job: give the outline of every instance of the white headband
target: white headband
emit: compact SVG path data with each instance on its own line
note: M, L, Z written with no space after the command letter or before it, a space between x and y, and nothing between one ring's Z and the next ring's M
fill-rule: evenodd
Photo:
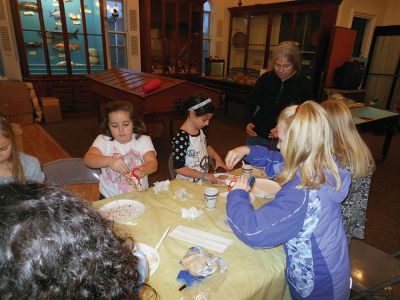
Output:
M212 102L211 98L209 98L189 108L188 111L190 112L194 111L199 108L211 102Z

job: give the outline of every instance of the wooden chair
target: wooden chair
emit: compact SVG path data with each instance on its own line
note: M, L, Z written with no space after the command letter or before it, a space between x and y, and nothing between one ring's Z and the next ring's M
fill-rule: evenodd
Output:
M392 299L392 286L400 284L400 260L396 256L400 256L400 251L392 255L388 254L365 243L357 239L353 239L350 244L351 275L353 280L352 291L353 291L351 299L353 300L360 299L378 299L373 296L383 296L387 299Z
M100 171L99 170L86 167L82 158L67 158L53 161L46 163L42 166L46 178L45 182L65 186L65 188L76 194L84 200L95 201L99 199L99 187L98 187Z

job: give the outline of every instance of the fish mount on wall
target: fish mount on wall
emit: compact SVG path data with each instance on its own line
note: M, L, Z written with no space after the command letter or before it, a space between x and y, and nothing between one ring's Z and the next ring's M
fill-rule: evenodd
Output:
M19 2L18 5L20 11L29 11L36 12L38 11L38 7L37 3L31 2L27 2L27 1L25 2Z
M60 51L64 51L65 49L64 43L62 42L61 42L57 44L52 47L53 48ZM76 50L80 50L81 47L80 44L69 44L69 47L70 51Z
M27 41L23 44L25 44L25 47L33 49L36 48L42 48L42 44L41 42L33 41Z
M57 39L61 39L63 37L63 33L62 31L58 31L52 30L54 31L47 31L45 32L46 36L47 39L51 39L52 40ZM78 35L79 29L77 29L73 32L68 32L68 37L75 37L73 38L78 39ZM38 34L41 34L39 31Z

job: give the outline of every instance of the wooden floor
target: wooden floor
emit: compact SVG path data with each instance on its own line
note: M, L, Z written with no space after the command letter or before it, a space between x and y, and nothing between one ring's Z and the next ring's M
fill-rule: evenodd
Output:
M38 124L32 124L28 125L21 125L23 132L22 136L23 146L23 152L38 158L42 165L55 160L69 158L71 157L67 151L59 144ZM99 189L98 184L88 183L84 183L80 184L71 184L64 187L84 200L95 201L99 199Z

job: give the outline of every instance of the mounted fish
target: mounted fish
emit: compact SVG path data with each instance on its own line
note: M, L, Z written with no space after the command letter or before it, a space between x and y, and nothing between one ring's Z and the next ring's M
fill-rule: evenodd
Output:
M53 48L58 50L60 51L64 51L64 43L62 42L59 43L53 46ZM69 47L70 51L77 50L81 49L79 44L69 44Z
M57 63L56 62L56 66L66 66L66 61L64 60L65 61L61 61ZM76 63L75 63L71 61L71 66L86 66L86 64Z
M53 40L57 38L60 39L63 37L63 32L61 31L46 31L46 38ZM76 39L78 39L78 33L79 29L76 29L74 32L70 33L68 33L68 37L72 36L73 37Z
M32 11L36 12L38 11L38 7L37 3L31 2L19 2L18 4L19 10L24 11Z
M33 41L27 41L23 44L25 44L25 47L30 48L42 48L42 44L41 42Z
M49 17L53 17L56 20L60 20L61 18L60 11L56 9L55 8L53 12L50 11L49 13Z
M75 15L71 13L72 14L69 14L70 19L74 21L78 20L82 19L81 18L80 14L77 14Z

